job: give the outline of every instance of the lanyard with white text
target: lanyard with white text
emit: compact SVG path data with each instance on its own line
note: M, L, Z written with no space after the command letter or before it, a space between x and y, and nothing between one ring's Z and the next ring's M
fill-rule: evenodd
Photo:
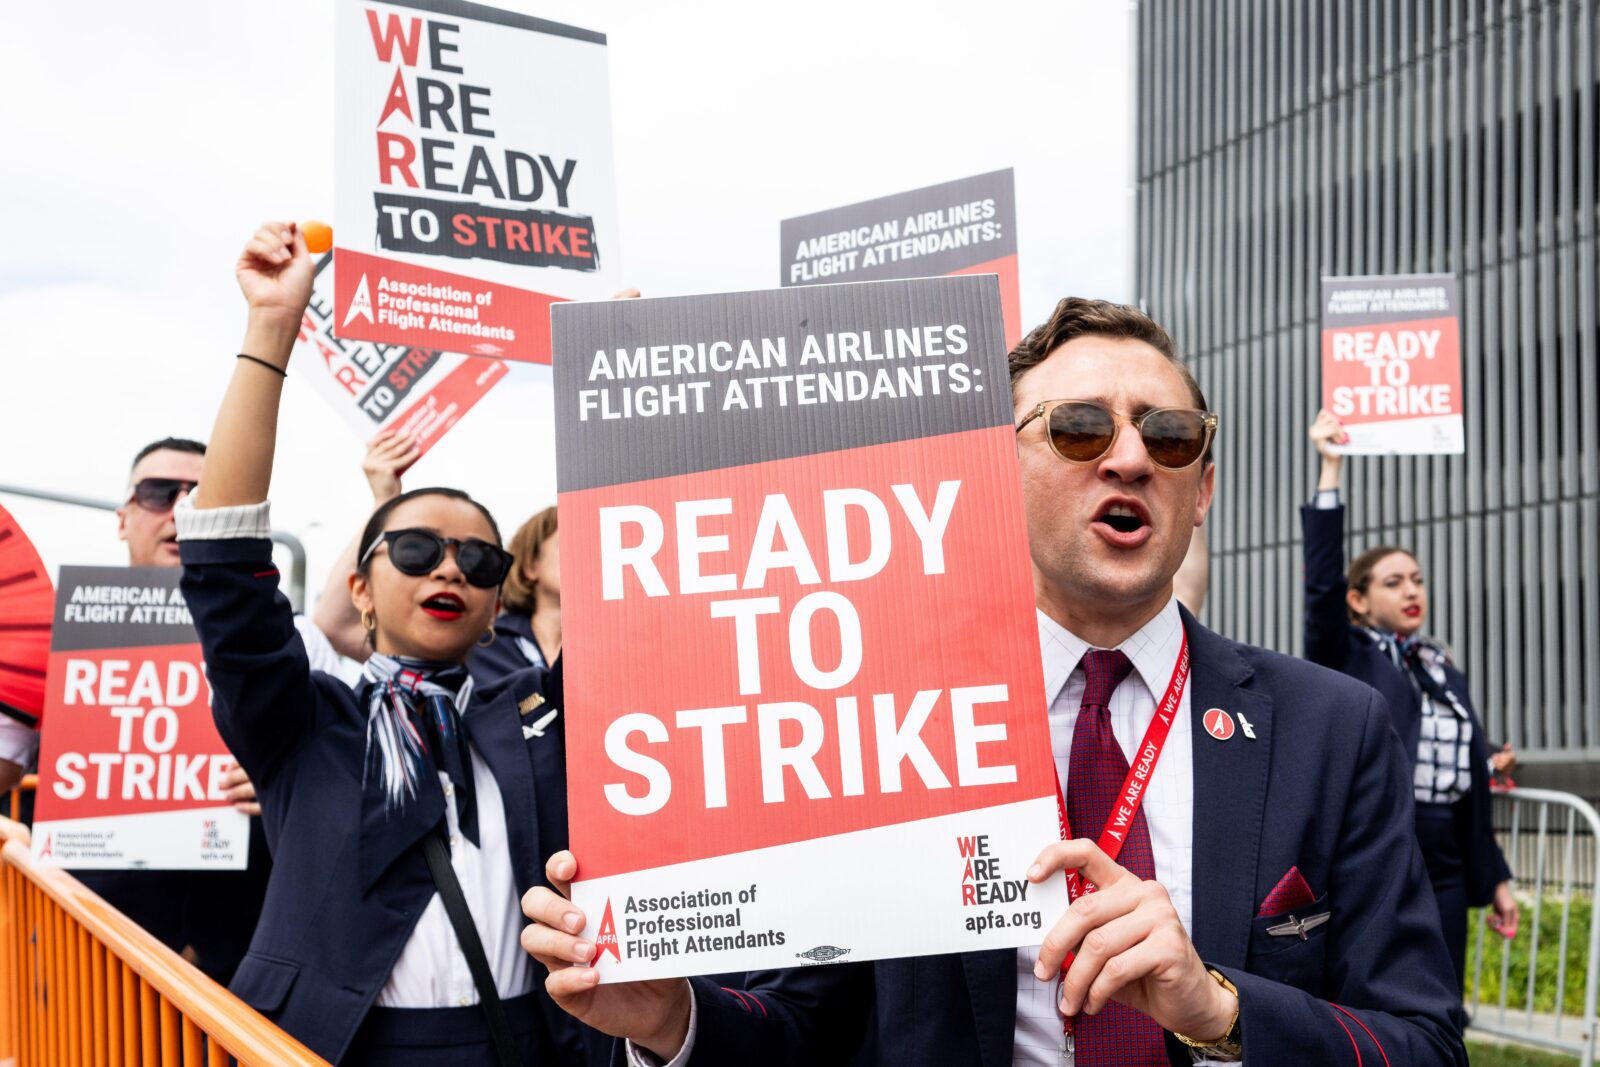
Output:
M1190 662L1187 635L1185 630L1174 671L1126 775L1117 800L1097 841L1099 848L1113 861L1117 860L1127 833L1131 829L1142 804L1142 799L1180 706L1189 673ZM1085 893L1094 892L1097 887L1085 879L1080 869L1067 870L1066 877L1070 903ZM1071 840L1072 834L1060 782L1058 777L1058 812L1062 840ZM1064 1030L1070 1041L1075 1021L1072 1017L1063 1017ZM1065 974L1075 958L1070 952L1063 961L1060 972Z

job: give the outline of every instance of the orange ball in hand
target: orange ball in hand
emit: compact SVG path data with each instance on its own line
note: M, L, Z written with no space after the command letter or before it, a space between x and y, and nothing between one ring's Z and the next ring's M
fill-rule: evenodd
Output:
M309 252L313 254L321 254L327 252L333 246L333 232L331 227L325 223L313 220L301 223L301 229Z

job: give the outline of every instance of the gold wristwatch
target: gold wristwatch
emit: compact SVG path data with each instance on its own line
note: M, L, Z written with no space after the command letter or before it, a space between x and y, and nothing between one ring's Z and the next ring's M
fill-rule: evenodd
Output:
M1173 1032L1175 1037L1186 1046L1201 1052L1228 1057L1242 1057L1242 1047L1240 1029L1239 995L1237 987L1215 968L1207 968L1208 973L1225 989L1234 994L1236 1001L1236 1005L1233 1016L1227 1029L1222 1037L1208 1040L1197 1040L1180 1033Z

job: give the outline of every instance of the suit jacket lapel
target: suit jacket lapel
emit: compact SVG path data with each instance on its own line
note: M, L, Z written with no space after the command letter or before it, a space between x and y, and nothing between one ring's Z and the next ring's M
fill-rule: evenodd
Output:
M529 888L542 878L542 858L533 776L527 740L523 737L513 691L508 686L490 700L472 702L462 720L474 749L488 766L501 793L513 865L519 890Z
M1016 980L1017 954L1015 950L1000 950L964 953L960 957L965 973L983 1067L1010 1067L1013 1061L1016 1020Z
M1244 964L1257 901L1258 865L1268 774L1274 743L1271 697L1244 686L1253 670L1225 640L1198 624L1187 611L1182 612L1193 659L1190 710L1194 770L1192 895L1193 913L1191 937L1203 959L1212 964L1238 967ZM1232 715L1236 730L1231 738L1221 742L1207 733L1203 720L1206 710L1220 708ZM1244 732L1241 716L1247 720L1255 736L1252 740Z

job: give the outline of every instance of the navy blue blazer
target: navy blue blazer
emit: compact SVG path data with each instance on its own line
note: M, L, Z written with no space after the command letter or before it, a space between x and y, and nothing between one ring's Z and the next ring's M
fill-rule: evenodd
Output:
M528 669L530 665L518 644L519 637L531 641L538 647L531 630L531 617L521 613L507 611L501 613L491 626L496 639L489 644L474 647L469 654L466 665L477 686L492 684L511 673Z
M420 842L403 843L364 881L359 834L367 711L363 693L310 668L272 561L269 540L181 541L182 589L198 631L213 692L213 711L220 733L256 786L274 863L256 935L230 986L236 994L327 1060L340 1061L435 891ZM536 737L524 737L518 703L538 691L551 699L535 713L542 716L559 697L559 683L542 670L529 669L477 690L462 719L472 743L495 777L503 799L515 878L520 891L543 882L543 861L567 845L564 745L560 716ZM606 1062L612 1042L561 1012L535 983L548 1031L548 1063Z
M1307 505L1302 507L1305 598L1305 657L1367 683L1384 695L1409 763L1415 763L1421 725L1421 700L1412 682L1376 644L1349 621L1344 546L1344 506L1322 509ZM1446 684L1472 718L1471 788L1458 825L1468 903L1479 907L1491 904L1497 884L1512 875L1494 836L1486 734L1469 697L1466 678L1454 665L1445 665Z
M1411 776L1381 697L1369 687L1304 661L1236 643L1203 628L1184 611L1193 659L1191 695L1194 769L1193 940L1203 959L1239 986L1244 1054L1251 1063L1388 1064L1426 1067L1468 1063L1450 1016L1460 1001L1413 827ZM945 1067L1004 1067L1012 1063L1015 1025L1016 952L991 951L754 973L747 991L738 997L701 978L692 980L698 1007L694 1065L804 1065L842 1062L863 1042L884 1063L935 1063ZM1295 915L1331 914L1301 940L1267 933L1289 917L1257 918L1259 906L1285 873L1297 866L1319 899ZM1213 706L1248 718L1257 737L1209 738L1200 719ZM1171 1062L1188 1067L1188 1052L1169 1036ZM875 1005L879 1020L868 1034L867 1012Z

